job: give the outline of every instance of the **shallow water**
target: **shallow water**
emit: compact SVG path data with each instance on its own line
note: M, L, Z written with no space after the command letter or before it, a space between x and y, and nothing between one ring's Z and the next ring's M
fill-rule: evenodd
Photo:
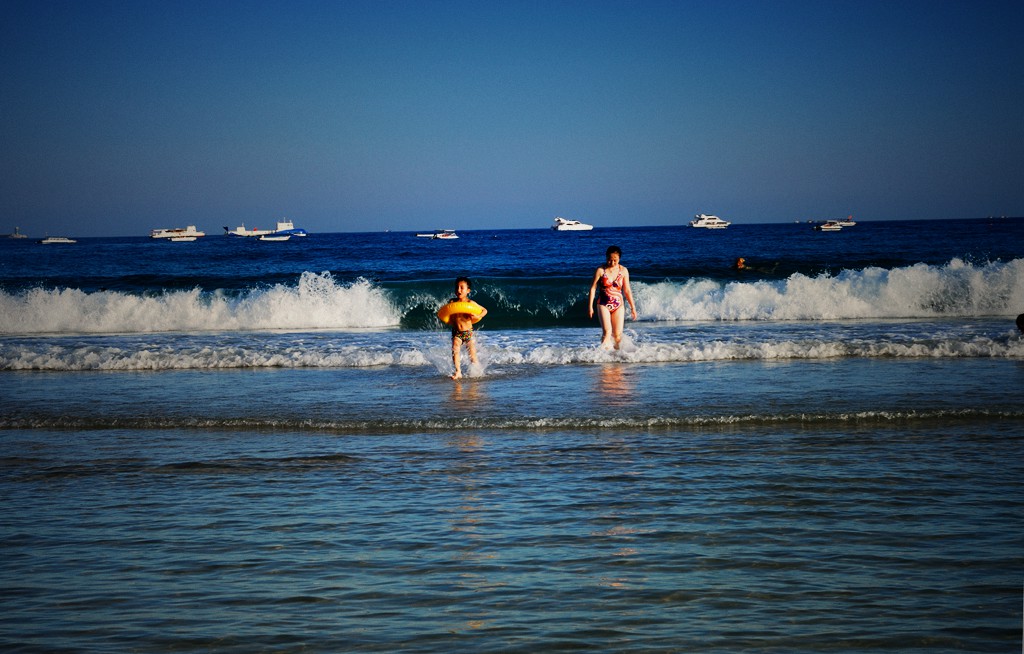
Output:
M428 430L645 428L732 425L818 424L827 426L863 423L884 426L893 420L1024 420L1024 362L1014 358L864 357L753 359L703 359L687 362L634 362L629 354L601 353L592 345L579 351L594 353L594 361L537 363L526 357L509 355L494 341L481 337L481 366L472 370L470 379L455 384L444 375L451 365L444 337L424 335L433 345L422 349L421 356L433 363L361 367L202 369L143 371L0 372L0 380L10 401L4 401L0 427L23 428L207 428L298 429L345 433L402 433Z
M285 431L125 430L4 432L4 609L0 642L5 649L111 651L213 650L218 651L534 651L538 649L846 651L874 650L1005 651L1018 646L1024 476L1020 421L993 421L980 430L971 424L728 428L522 432L515 430L358 435Z
M47 651L534 651L539 649L845 651L1002 651L1019 646L1020 571L1024 565L1024 415L1019 411L1024 364L980 358L957 362L958 380L945 360L842 359L821 361L600 364L501 370L456 384L426 369L296 369L111 373L2 373L0 383L21 399L2 438L3 548L0 576L6 588L0 643L5 650Z
M596 231L581 238L539 230L467 233L456 243L431 243L408 234L318 235L271 250L252 242L206 238L188 250L140 239L83 239L78 250L0 242L0 631L4 652L678 651L1017 651L1021 643L1024 541L1024 343L1012 320L1024 307L1024 262L1017 248L1024 220L864 224L838 234L814 234L807 225L735 226L717 236L680 227ZM628 322L623 350L604 352L584 309L589 277L611 239L624 247L642 319ZM471 273L488 316L476 332L481 360L460 383L451 381L450 337L432 315L450 294L454 271ZM738 251L769 269L741 275L727 268Z

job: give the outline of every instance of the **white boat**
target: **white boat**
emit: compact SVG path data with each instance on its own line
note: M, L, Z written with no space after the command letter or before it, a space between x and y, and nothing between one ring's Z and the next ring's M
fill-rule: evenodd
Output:
M277 221L277 227L274 234L281 235L285 235L303 237L309 236L306 230L301 228L295 228L292 221L287 219L280 220L282 221Z
M454 230L448 229L444 230L436 230L430 233L417 233L416 236L419 237L435 239L446 239L444 240L458 239L459 237Z
M842 227L848 227L855 226L856 222L853 220L852 215L845 219L840 219L833 221Z
M170 237L168 240L172 242L191 242L196 240L198 238L195 236L179 236L175 237Z
M843 227L839 221L835 220L828 220L823 223L815 225L813 229L820 231L841 231Z
M257 237L274 233L274 230L270 229L261 229L257 228L249 229L243 223L239 226L232 230L225 226L224 225L225 235L229 236L252 237Z
M40 244L73 244L78 242L76 240L65 237L47 237L39 241Z
M269 235L308 236L306 230L299 228L295 228L291 220L286 219L277 221L275 229L261 229L257 228L249 229L245 227L244 223L232 230L225 226L225 234L231 236L254 237L259 237Z
M554 225L552 225L552 229L558 231L588 231L593 229L593 226L588 224L583 223L577 220L566 219L561 217L554 217Z
M27 238L27 235L21 233L20 228L16 226L14 229L14 232L6 235L6 238L15 239L23 239Z
M713 229L723 229L729 226L731 223L713 215L707 215L702 213L695 215L695 219L689 222L691 227Z
M292 234L285 234L281 235L275 234L266 234L259 237L258 236L258 240L263 241L287 241L291 238Z
M189 225L184 228L164 228L151 230L150 237L156 239L164 238L174 240L183 240L187 238L193 239L205 236L205 232L197 230L196 225Z

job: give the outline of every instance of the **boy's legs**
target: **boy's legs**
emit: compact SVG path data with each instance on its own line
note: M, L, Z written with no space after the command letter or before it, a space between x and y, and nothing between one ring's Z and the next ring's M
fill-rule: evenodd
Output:
M452 354L454 369L454 373L451 378L461 378L461 363L460 358L462 341L458 336L452 336Z

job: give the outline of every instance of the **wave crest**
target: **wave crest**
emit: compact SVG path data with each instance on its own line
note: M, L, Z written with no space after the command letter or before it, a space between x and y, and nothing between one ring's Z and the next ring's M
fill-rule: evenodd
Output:
M85 292L77 289L34 289L15 295L0 292L0 333L37 334L68 333L148 333L170 331L196 332L289 329L337 329L393 327L399 325L401 313L388 298L386 292L363 279L347 284L338 284L329 273L303 272L295 286L279 284L266 288L251 289L238 295L219 290L208 294L197 289L137 295L114 291Z
M380 283L361 279L341 284L328 273L303 272L295 284L281 284L238 291L165 290L136 293L37 288L12 294L0 290L0 334L113 334L274 330L439 329L434 312L451 295L447 286L434 283ZM798 272L782 280L759 279L727 281L704 278L633 282L633 289L643 322L782 321L873 319L926 319L940 317L1012 316L1024 309L1024 259L975 265L956 258L944 266L921 264L893 269L873 267L811 277ZM517 329L590 326L594 323L586 319L587 284L575 278L540 279L501 278L484 280L473 297L489 309L487 329Z
M813 277L797 273L782 281L724 282L706 279L694 279L681 284L671 281L637 285L634 291L644 316L649 319L667 321L807 320L884 319L1017 315L1024 305L1024 259L976 265L955 258L944 267L921 264L891 270L874 267L853 271L845 271L835 277L825 274Z

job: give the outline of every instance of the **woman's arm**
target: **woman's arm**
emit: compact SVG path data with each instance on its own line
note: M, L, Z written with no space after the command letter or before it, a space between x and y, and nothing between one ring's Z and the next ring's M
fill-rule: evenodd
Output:
M637 311L635 302L633 298L629 281L629 273L627 268L623 267L623 294L630 306L631 310L631 316L634 321L638 319Z
M596 271L589 291L588 306L588 317L593 319L594 311L594 304L596 288L599 281L604 271L599 267Z

